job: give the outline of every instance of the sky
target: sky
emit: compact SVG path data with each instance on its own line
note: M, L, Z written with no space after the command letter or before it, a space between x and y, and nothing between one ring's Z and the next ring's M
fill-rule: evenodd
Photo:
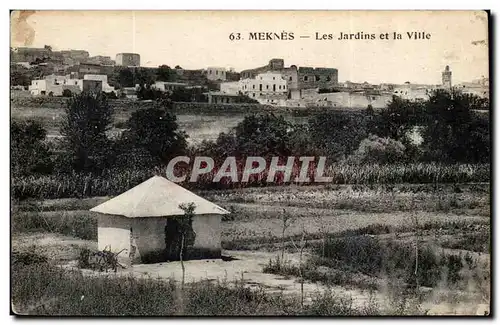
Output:
M484 11L35 11L12 11L11 16L11 46L43 47L50 44L54 50L81 49L89 51L91 56L106 55L114 58L119 52L132 52L141 54L141 65L152 67L166 64L172 67L178 65L186 69L198 69L210 67L231 67L239 71L266 65L271 58L283 58L286 65L338 68L340 81L379 83L414 83L441 84L441 73L448 64L452 71L454 84L488 76L488 17ZM249 32L293 33L294 40L250 40ZM340 33L349 34L359 33L375 35L375 39L358 39L338 40ZM414 32L430 34L430 39L410 40L407 33ZM332 40L316 40L316 35L332 34ZM230 33L239 33L243 40L229 40ZM394 32L401 34L402 40L391 39ZM380 34L389 33L390 40L380 39Z

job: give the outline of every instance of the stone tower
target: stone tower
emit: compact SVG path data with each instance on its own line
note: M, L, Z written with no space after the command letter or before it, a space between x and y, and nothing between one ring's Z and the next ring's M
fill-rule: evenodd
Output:
M451 88L452 84L452 73L448 65L447 65L442 73L442 84L444 88Z

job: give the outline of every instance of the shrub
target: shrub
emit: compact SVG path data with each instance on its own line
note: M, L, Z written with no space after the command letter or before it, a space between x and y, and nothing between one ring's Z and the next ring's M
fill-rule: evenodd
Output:
M11 256L11 261L12 265L16 268L24 266L43 263L47 263L48 260L46 256L40 255L33 251L24 252L20 252L15 250L13 250Z
M440 244L443 247L453 249L463 249L472 251L477 252L486 253L490 253L491 250L490 245L490 241L489 228L487 231L477 232L469 234L464 234L462 238L448 240Z
M359 313L353 306L353 302L352 298L343 297L336 295L330 290L326 290L325 292L318 294L314 296L310 305L307 305L302 313L303 315L314 316L344 316L355 315Z
M369 137L361 141L359 147L350 158L350 161L364 164L369 163L377 163L384 164L402 162L405 158L405 147L401 142L388 138L382 138L375 135L370 135Z
M71 90L67 89L64 89L62 93L62 96L65 97L72 97L72 93Z
M118 96L117 96L115 91L110 91L112 92L105 93L105 96L109 99L118 99Z
M288 262L280 259L279 254L275 260L271 259L269 261L267 265L263 268L263 272L266 273L275 274L288 275L299 276L300 272L299 267L292 265L288 260Z
M327 241L325 251L325 258L318 260L319 264L335 268L343 268L350 271L359 272L374 276L386 276L390 278L401 278L411 286L417 284L425 286L434 287L442 281L444 277L448 279L448 283L460 285L463 279L461 272L464 266L471 269L477 266L477 261L468 253L459 255L440 253L429 246L418 247L418 265L416 278L414 272L416 263L415 248L412 244L388 240L383 241L377 238L365 236L357 237L333 238ZM315 250L317 257L323 253L321 245L316 245Z
M23 122L11 121L11 160L12 174L15 176L39 174L47 174L52 172L51 154L47 145L44 141L46 136L46 131L39 122L30 120Z

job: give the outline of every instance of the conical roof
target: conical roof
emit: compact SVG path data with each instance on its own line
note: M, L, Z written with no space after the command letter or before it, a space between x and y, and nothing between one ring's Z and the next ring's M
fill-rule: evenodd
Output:
M211 214L228 214L228 211L210 202L182 187L160 176L153 176L153 177L125 192L93 208L90 211L106 214L119 215L131 218L140 217L157 217L164 216L183 215L184 211L178 207L181 204L195 203L194 215Z

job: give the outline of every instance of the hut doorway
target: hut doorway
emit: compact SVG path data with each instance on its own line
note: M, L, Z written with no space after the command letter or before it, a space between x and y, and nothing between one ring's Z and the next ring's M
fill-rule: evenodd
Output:
M182 243L181 224L177 218L167 218L167 224L165 227L165 243L166 247L165 251L167 260L179 260ZM188 228L184 237L184 244L183 255L184 259L189 258L189 254L190 250L194 244L196 235L192 227L192 219L188 223Z

